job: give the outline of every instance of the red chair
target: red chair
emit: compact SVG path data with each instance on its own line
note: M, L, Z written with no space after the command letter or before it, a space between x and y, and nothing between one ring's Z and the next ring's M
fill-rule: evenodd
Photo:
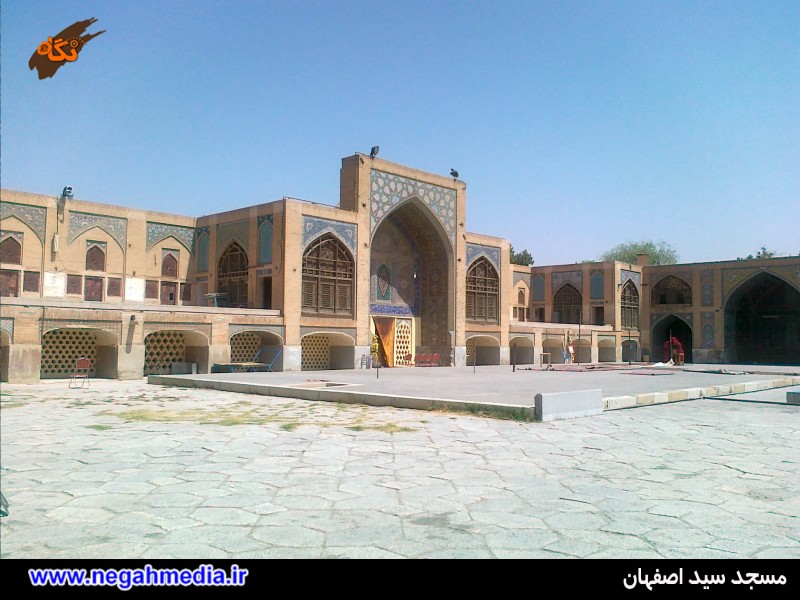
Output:
M440 366L440 363L441 357L439 353L436 353L431 356L429 360L429 366L436 366L436 367Z
M427 354L418 354L415 359L415 366L420 367L427 366L428 356Z
M73 386L82 388L85 382L90 386L90 374L89 372L91 364L89 359L84 357L76 359L76 364L68 387L72 388ZM81 386L77 385L77 380L81 380Z

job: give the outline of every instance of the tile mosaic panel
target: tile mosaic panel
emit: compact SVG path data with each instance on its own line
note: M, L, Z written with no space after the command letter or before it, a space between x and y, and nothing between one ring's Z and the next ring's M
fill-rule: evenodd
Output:
M191 252L194 245L195 228L152 222L147 222L147 243L146 247L148 251L156 244L169 237L174 237Z
M715 331L714 312L701 312L701 340L702 348L707 349L712 349L715 347L714 343Z
M467 256L466 266L468 270L473 261L481 256L485 256L493 265L500 275L500 248L477 244L468 243L466 244Z
M637 289L641 289L641 273L624 269L620 271L620 282L623 286L628 280L633 280L634 284L636 285Z
M521 281L525 282L529 289L531 288L531 277L529 273L524 273L514 272L513 276L513 280L514 286Z
M326 233L332 233L341 240L350 251L355 259L357 254L356 246L357 242L357 229L356 224L317 217L303 215L303 233L302 237L303 251L314 240Z
M4 219L12 216L17 218L31 228L39 238L42 243L44 242L46 230L46 215L47 209L43 207L32 206L3 201L0 204L0 219Z
M557 291L559 287L565 283L569 283L576 287L578 291L582 293L583 289L582 284L582 277L583 273L580 269L575 271L559 272L552 272L552 288L553 292Z
M127 219L94 214L71 211L69 214L69 225L68 244L70 244L79 236L83 233L95 227L99 227L114 238L123 250L124 252L127 247Z
M370 174L371 182L370 192L371 206L371 234L374 233L380 223L397 205L406 200L415 197L428 207L443 227L452 246L455 246L456 228L456 191L451 189L372 169Z

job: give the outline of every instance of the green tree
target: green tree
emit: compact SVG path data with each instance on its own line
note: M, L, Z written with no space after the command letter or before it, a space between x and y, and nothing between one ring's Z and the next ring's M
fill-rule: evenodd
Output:
M769 250L764 246L759 250L754 257L751 253L746 257L737 257L737 260L744 260L761 259L772 258L777 256L776 252L772 250Z
M638 254L647 254L651 265L663 265L674 264L678 262L678 255L675 249L671 245L664 241L654 242L651 240L644 240L636 242L628 242L620 244L607 251L600 256L600 260L604 262L617 261L631 263L636 263Z
M510 262L513 264L528 266L533 264L533 258L531 254L526 249L518 253L514 253L513 244L510 248Z

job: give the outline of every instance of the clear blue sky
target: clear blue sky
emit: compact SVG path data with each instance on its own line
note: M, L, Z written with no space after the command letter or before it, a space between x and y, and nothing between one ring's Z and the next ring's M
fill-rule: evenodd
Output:
M800 2L795 0L687 2L623 1L304 1L2 1L2 188L56 195L69 183L80 199L197 216L291 196L331 204L338 202L340 158L380 144L382 158L445 175L455 167L468 186L467 230L508 238L517 250L528 248L539 266L592 259L619 242L646 238L670 242L685 262L730 259L756 252L762 245L784 254L800 254ZM52 79L40 80L27 63L39 43L76 21L97 17L89 32L108 30L87 44L78 60L61 68Z

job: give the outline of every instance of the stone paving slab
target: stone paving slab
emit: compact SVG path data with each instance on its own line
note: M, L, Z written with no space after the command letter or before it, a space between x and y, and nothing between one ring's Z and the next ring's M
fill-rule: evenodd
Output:
M69 390L63 381L27 386L3 385L1 398L2 489L10 504L10 516L0 520L0 558L301 558L334 557L525 558L800 557L800 412L797 407L739 395L735 401L701 399L550 423L534 423L441 412L304 401L295 399L148 385L144 382L93 381L91 389Z

